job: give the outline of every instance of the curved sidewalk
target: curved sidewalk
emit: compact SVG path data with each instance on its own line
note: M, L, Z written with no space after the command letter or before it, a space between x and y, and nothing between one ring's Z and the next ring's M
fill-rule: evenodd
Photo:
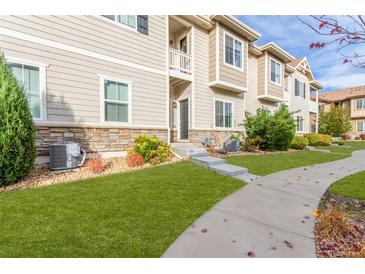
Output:
M313 231L314 227L314 218L311 211L317 209L321 196L332 183L344 177L360 171L365 170L365 150L353 152L352 156L341 160L288 170L261 177L253 183L249 184L221 201L197 220L174 242L162 257L276 257L316 257Z

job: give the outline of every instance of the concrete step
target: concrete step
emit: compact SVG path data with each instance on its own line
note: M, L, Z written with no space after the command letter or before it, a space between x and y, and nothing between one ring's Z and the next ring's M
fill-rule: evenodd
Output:
M311 146L308 146L304 149L312 151L316 151L324 153L331 153L331 151L326 149L319 149L315 147Z
M244 174L248 172L247 168L246 168L224 163L226 164L215 165L208 168L211 170L213 170L220 174L227 176L232 177L239 175Z
M184 146L186 147L179 145L181 146L173 146L172 148L175 153L185 158L189 158L195 156L207 156L208 154L205 150L204 148L194 147L188 146Z
M204 167L209 168L216 165L220 165L225 163L226 162L224 159L216 158L218 157L206 156L194 156L190 158L192 159L191 160L199 165L203 166Z
M253 175L255 174L245 173L246 174L242 174L234 176L232 177L238 179L247 183L250 183L254 181L260 177L261 176Z

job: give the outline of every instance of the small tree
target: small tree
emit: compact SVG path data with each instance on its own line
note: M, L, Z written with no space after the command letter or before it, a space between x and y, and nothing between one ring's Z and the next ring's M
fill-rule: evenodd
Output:
M329 112L321 111L319 117L319 133L327 134L335 137L339 137L340 135L345 133L351 130L352 126L351 127L350 116L346 109L339 105L331 104Z
M295 133L295 124L294 120L292 116L288 110L287 106L281 105L279 109L272 115L267 109L261 108L257 110L256 117L246 113L246 120L244 124L245 125L247 137L251 140L255 141L256 145L261 149L266 150L287 150L291 143Z
M3 57L0 54L0 185L2 186L14 183L25 176L29 174L32 169L36 151L34 142L35 136L35 131L31 114L28 107L28 102L22 85L18 83L16 79L11 72Z

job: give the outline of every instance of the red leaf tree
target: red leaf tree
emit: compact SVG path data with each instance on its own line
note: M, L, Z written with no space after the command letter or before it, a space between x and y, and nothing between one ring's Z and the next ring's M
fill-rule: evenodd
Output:
M299 20L318 34L327 37L326 42L320 41L311 42L309 45L309 49L320 49L332 44L337 44L337 52L349 47L356 48L357 47L361 49L361 45L365 43L365 16L361 15L336 16L329 16L323 15L321 16L298 17ZM365 52L358 52L354 49L353 53L349 55L347 54L341 54L343 58L343 64L351 64L357 67L364 68L365 70Z

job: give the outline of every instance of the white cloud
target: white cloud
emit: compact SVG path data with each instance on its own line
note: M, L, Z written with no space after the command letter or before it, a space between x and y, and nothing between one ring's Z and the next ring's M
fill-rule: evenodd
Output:
M336 89L356 86L365 85L365 73L359 73L355 74L348 74L337 76L333 75L329 75L327 74L319 79L318 80L320 83L326 86L326 88L332 89Z

